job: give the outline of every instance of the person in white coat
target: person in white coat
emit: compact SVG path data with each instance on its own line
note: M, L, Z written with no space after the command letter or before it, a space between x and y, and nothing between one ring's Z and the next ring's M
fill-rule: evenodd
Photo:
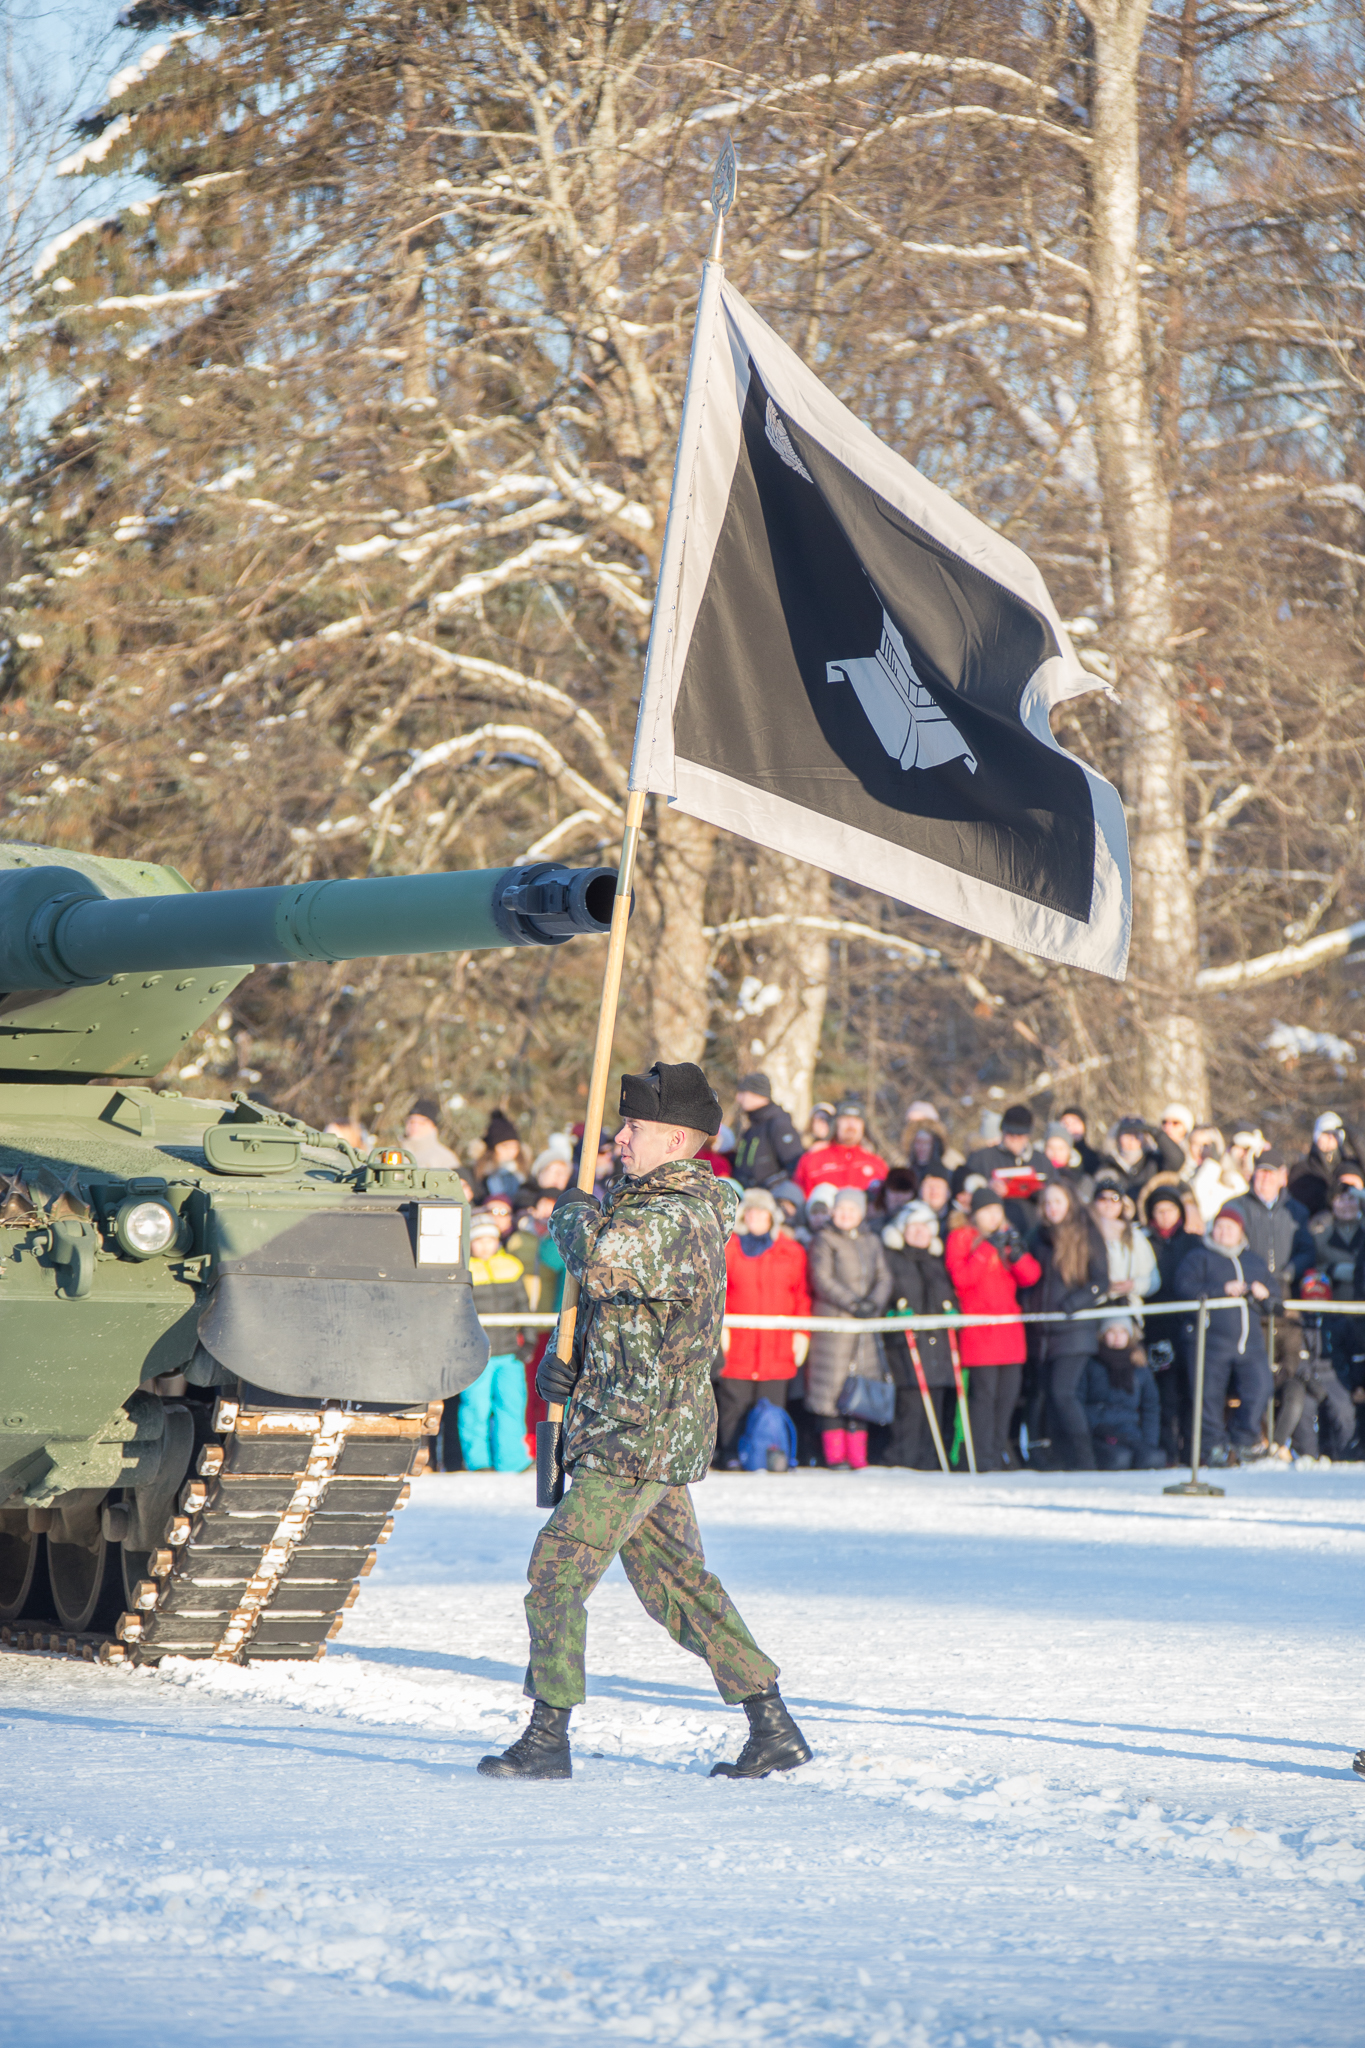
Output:
M1115 1180L1102 1178L1097 1184L1091 1211L1105 1243L1108 1266L1108 1291L1111 1298L1123 1303L1141 1334L1140 1303L1159 1289L1160 1275L1153 1249L1146 1235L1129 1219L1123 1190Z

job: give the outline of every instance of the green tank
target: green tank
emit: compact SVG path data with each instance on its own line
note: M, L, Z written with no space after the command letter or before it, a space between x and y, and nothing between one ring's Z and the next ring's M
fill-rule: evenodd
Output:
M171 868L17 844L0 844L0 1641L117 1661L320 1657L373 1563L446 1399L474 1381L488 1357L466 1266L468 1206L457 1174L421 1168L401 1146L361 1154L339 1139L244 1097L202 1101L148 1084L255 964L551 944L609 928L615 872L543 863L501 870L197 893Z

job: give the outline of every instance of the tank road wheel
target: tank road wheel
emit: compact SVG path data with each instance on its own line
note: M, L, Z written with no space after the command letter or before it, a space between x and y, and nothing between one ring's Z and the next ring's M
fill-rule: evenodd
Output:
M75 1633L95 1629L112 1629L123 1609L121 1546L106 1539L102 1532L92 1546L54 1542L50 1534L47 1540L47 1556L53 1603L59 1623Z
M52 1617L44 1537L24 1527L15 1533L0 1525L0 1624L25 1620L46 1620Z

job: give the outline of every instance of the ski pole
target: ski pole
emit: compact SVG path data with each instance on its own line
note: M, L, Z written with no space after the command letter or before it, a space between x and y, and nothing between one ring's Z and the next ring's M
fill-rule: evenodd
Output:
M945 1474L950 1470L938 1420L914 1330L907 1330L905 1334L912 1364L941 1469Z
M956 1332L950 1329L947 1334L958 1402L958 1411L970 1472L974 1476L978 1475L970 1421L968 1401L960 1359Z

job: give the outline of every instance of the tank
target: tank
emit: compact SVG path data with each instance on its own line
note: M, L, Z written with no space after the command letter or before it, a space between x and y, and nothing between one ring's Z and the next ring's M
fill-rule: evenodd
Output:
M0 844L0 1641L113 1661L154 1662L167 1655L235 1661L321 1657L387 1536L446 1399L476 1379L489 1351L474 1310L467 1260L468 1209L457 1174L420 1168L401 1145L369 1153L243 1096L205 1101L148 1084L254 965L566 942L609 929L615 872L542 863L501 870L196 892L171 868L17 844Z

